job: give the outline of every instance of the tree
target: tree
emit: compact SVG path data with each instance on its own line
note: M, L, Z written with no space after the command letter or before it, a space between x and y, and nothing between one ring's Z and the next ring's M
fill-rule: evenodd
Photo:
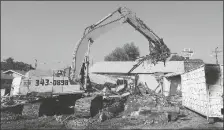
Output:
M136 60L137 56L138 58L140 54L139 50L140 49L133 44L135 43L126 43L122 48L118 47L109 54L110 55L105 56L104 60L107 61L132 61Z
M186 59L182 56L176 55L173 55L170 60L171 61L184 61Z
M182 56L175 54L177 55L173 55L170 59L169 61L183 61L192 62L203 63L205 62L201 59L186 59Z
M14 69L14 59L11 57L10 57L5 60L5 61L8 68Z
M14 70L21 70L25 71L34 70L34 66L33 68L31 64L28 64L23 62L13 61L15 60L11 57L10 57L6 59L1 62L1 70L5 70L3 71L11 69Z
M128 44L128 43L123 46L123 48L125 52L128 56L128 60L130 61L134 61L138 56L139 58L140 53L138 47L135 46L133 42L130 44Z

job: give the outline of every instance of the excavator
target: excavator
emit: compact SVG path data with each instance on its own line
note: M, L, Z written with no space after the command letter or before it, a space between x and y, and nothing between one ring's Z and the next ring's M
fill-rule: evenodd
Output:
M170 57L171 53L169 48L164 44L163 39L158 37L146 24L144 24L142 20L136 16L136 14L129 9L125 7L119 7L118 9L111 13L101 20L99 21L95 24L88 26L85 30L82 37L76 45L73 54L72 64L69 77L70 83L74 84L78 82L76 82L80 77L80 73L83 62L82 62L85 58L86 56L86 68L87 70L86 75L87 78L88 74L88 56L90 47L93 43L101 34L105 33L114 28L119 26L120 25L127 23L140 33L148 40L149 44L149 55L147 55L141 58L137 64L128 72L126 73L130 73L144 61L147 60L154 64L155 64L160 61L164 62L164 66L167 58ZM84 89L86 89L85 86ZM85 82L86 84L86 79Z
M136 14L129 9L125 7L121 7L116 10L105 17L96 23L85 28L82 38L79 40L74 49L72 60L72 64L70 68L68 77L38 77L31 79L31 83L28 83L28 89L26 94L33 93L35 92L39 94L49 92L51 96L46 96L37 100L40 101L36 106L40 107L30 107L30 103L23 106L23 111L27 114L30 108L35 108L40 110L36 114L40 116L47 112L53 112L54 109L57 108L57 110L63 106L74 106L76 101L84 96L82 94L90 91L87 86L88 80L89 79L88 74L89 63L88 62L88 56L90 51L90 47L97 39L100 35L105 33L114 28L127 23L128 24L144 36L148 40L149 44L149 54L143 57L139 61L128 73L130 73L137 67L146 60L152 62L150 63L155 64L158 62L164 62L164 66L166 60L171 54L170 50L163 41L163 39L157 36L141 19L136 16ZM47 82L41 84L40 86L42 80ZM36 100L35 103L31 103L33 105L37 104ZM38 83L35 87L35 83ZM23 81L25 82L25 78Z

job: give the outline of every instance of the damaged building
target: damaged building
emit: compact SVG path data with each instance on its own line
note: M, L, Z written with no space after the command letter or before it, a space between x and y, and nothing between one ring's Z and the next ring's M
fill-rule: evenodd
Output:
M93 74L103 75L107 75L118 78L135 79L137 74L138 78L136 85L140 85L141 84L154 91L158 93L162 93L167 96L176 93L176 89L180 89L180 74L184 73L185 71L184 66L184 62L182 61L171 61L167 62L165 66L162 62L155 65L151 64L150 64L146 61L135 69L129 74L128 73L137 62L133 61L110 61L108 62L98 62L93 65L90 69L90 73ZM130 79L129 82L131 82Z

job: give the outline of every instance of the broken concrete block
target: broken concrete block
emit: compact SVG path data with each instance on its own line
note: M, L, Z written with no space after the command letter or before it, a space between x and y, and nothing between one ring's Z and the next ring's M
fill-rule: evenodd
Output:
M143 116L151 114L151 110L148 110L144 109L146 110L143 109L139 111L139 115L143 115Z
M172 121L176 121L178 117L178 113L173 112L169 112L171 113L168 113L168 122Z
M116 114L122 112L124 109L124 105L121 103L119 102L115 102L117 103L111 104L113 105L109 107L105 110L111 113L112 113Z
M130 116L139 116L139 111L135 111L131 113Z
M100 114L99 117L99 121L102 122L106 121L107 120L115 117L115 114L107 111L102 111L104 112L98 113Z
M99 121L102 122L106 120L107 120L107 115L106 117L105 113L101 113L99 117Z
M125 97L130 95L130 92L126 92L122 94L121 97Z
M116 92L118 92L122 91L125 87L125 85L123 84L121 85L119 85L116 90Z

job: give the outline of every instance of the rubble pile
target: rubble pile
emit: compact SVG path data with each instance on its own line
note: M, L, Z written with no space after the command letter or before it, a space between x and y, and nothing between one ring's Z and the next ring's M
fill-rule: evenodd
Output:
M3 96L5 97L1 97L1 110L3 110L3 111L7 109L7 108L11 109L9 108L15 107L19 105L23 104L27 102L28 101L24 100L10 96Z
M117 91L118 85L117 87L111 83L106 83L103 85L95 84L101 87L102 92L91 101L91 106L98 106L91 108L90 106L90 110L94 114L89 118L85 125L80 125L81 128L85 127L85 129L102 128L108 129L113 128L120 128L131 125L134 126L141 125L165 123L177 120L181 110L181 95L168 96L168 97L165 96L149 89L143 85L138 85L137 88L132 88L128 89L128 87L124 89L126 91ZM76 120L79 122L76 118L73 123L69 122L74 125L77 125ZM117 88L114 92L112 88ZM77 128L76 126L71 128ZM124 93L129 93L127 95Z
M107 97L104 100L102 96L98 96L92 100L90 109L92 118L101 122L106 121L104 120L110 119L115 117L121 112L124 110L124 103L126 100L125 96L124 98L116 97L118 98L111 97L113 98Z
M91 81L91 85L93 89L97 91L101 91L104 87L103 84L99 84L92 82Z
M103 107L100 113L96 114L98 115L101 122L116 117L120 112L123 117L137 116L142 115L148 115L154 112L155 113L165 113L167 118L171 115L178 115L174 113L179 113L179 109L181 106L181 100L180 95L170 96L167 97L161 94L155 92L149 89L143 85L139 85L134 91L135 91L132 95L128 96L125 96L128 98L113 98L115 97L109 98L108 97L102 102L104 102ZM115 95L112 91L107 89L107 91L105 91L106 95ZM105 86L104 89L109 88L109 87Z
M169 100L174 100L174 97L170 99L164 96L154 93L150 93L152 94L145 94L141 96L139 95L130 95L125 98L118 99L116 98L107 98L108 102L104 103L104 108L95 116L89 120L89 122L87 129L103 128L107 129L114 128L121 128L127 126L144 125L153 124L164 123L177 120L180 110L178 106L170 105Z
M130 112L139 110L139 108L144 107L163 107L176 106L180 107L181 105L181 99L178 95L167 97L161 94L156 93L153 91L148 91L148 94L138 95L133 95L128 98L126 103L125 104L125 112L127 116L128 114L129 116ZM180 100L177 100L178 99Z
M51 94L49 93L44 93L30 92L32 93L28 93L27 95L19 95L9 96L5 96L1 97L1 107L6 107L15 106L21 104L27 103L28 102L32 102L37 100L41 98L45 98L51 96Z
M12 105L16 104L16 103L13 99L12 97L6 96L5 97L1 97L1 107Z
M144 123L144 120L142 119L129 118L123 119L125 118L120 118L114 117L116 118L113 118L109 120L107 120L103 122L97 122L91 123L85 128L86 130L89 129L120 129L126 126L134 126L139 125Z
M160 121L164 122L175 121L181 113L180 113L182 108L181 101L181 95L168 96L168 97L165 96L161 94L155 93L154 91L148 90L148 94L136 95L132 95L130 96L125 104L125 109L122 113L122 118L131 118L136 117L140 118L142 116L149 122L160 122ZM149 118L151 119L146 119Z
M11 112L1 112L1 122L4 121L9 121L18 120L24 118L20 115L22 114L15 114Z
M40 103L36 103L36 101L45 97L49 97L50 96L49 93L38 93L34 92L26 95L21 95L7 96L1 97L1 110L5 112L10 112L16 114L21 114L22 116L31 117L37 117L43 114L41 114L43 110L46 111L44 110L46 109L41 109L40 105L41 105ZM50 104L56 103L54 102L50 101L47 103L48 107L47 108L53 107L54 106ZM32 104L29 104L30 103Z
M96 91L100 91L104 89L105 88L109 88L109 89L117 87L115 86L117 85L109 82L103 83L105 84L100 84L93 82L91 82L91 84L92 88L96 90Z
M151 106L151 107L155 107L155 103L153 103L153 99L150 97L144 97L137 95L130 95L125 104L125 109L123 113L124 116L128 116L131 115L132 112L137 111L138 111L140 107Z
M178 94L175 95L171 96L170 96L167 98L169 105L173 106L177 106L182 108L183 107L182 104L182 96Z
M106 87L111 88L115 88L116 86L117 85L109 82L107 82L103 85Z
M126 97L118 99L117 100L115 99L110 102L110 103L111 104L107 103L108 104L104 103L104 108L100 114L101 115L100 117L100 121L102 122L108 119L110 119L117 116L117 115L123 111L124 111L125 105L124 105L126 101Z

